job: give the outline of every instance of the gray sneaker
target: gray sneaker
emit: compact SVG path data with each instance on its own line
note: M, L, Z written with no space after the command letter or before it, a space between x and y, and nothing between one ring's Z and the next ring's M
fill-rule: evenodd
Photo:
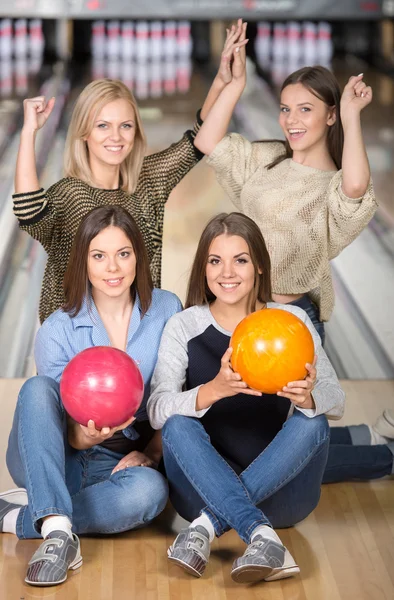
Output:
M193 576L198 577L202 576L209 559L210 553L210 544L208 531L202 526L198 525L195 527L191 527L181 530L174 542L167 551L168 558L184 569Z
M0 494L0 532L3 532L3 523L5 515L9 512L14 509L20 508L28 503L26 490L22 488L18 488L1 493Z
M53 586L64 582L67 578L67 571L70 569L74 570L78 568L82 565L82 557L80 553L80 545L78 537L74 534L72 539L64 531L54 531L44 540L29 562L25 583L35 586Z
M251 583L263 580L273 574L274 571L283 567L285 559L285 546L267 538L263 538L261 535L256 535L253 540L247 547L243 555L234 561L231 573L232 579L238 583Z

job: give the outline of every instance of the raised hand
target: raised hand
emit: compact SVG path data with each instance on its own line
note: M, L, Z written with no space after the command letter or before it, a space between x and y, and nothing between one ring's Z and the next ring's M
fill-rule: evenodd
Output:
M23 129L32 131L36 131L43 127L51 113L55 104L55 98L53 97L47 101L46 101L44 96L41 96L33 98L25 99L23 103L24 111L24 122Z
M246 31L247 23L243 23L241 18L237 20L237 25L232 25L230 29L226 29L226 38L224 47L221 56L221 60L217 76L223 83L227 84L231 82L233 77L233 73L232 69L234 61L236 48L242 49L244 56L245 52L244 48L248 41L246 38ZM246 63L244 59L242 63Z
M283 387L283 391L277 393L278 396L285 397L289 399L292 403L301 408L310 409L316 408L313 400L312 393L316 379L317 372L315 367L317 358L316 355L312 364L307 363L306 366L308 373L304 380L290 382L285 386Z
M363 79L363 74L355 76L351 76L343 91L340 104L341 118L342 122L344 122L348 119L354 116L359 116L360 112L371 102L373 95L371 87L366 85Z

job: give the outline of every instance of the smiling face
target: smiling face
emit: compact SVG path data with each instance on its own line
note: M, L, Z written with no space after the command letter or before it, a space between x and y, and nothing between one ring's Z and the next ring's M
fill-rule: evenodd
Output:
M250 254L250 250L248 245L244 238L234 235L221 234L214 239L209 248L206 270L206 278L209 289L216 298L216 303L221 303L235 305L243 305L249 307L255 283L256 273Z
M136 256L131 242L123 230L118 227L110 226L102 230L90 243L88 255L88 277L92 287L92 294L95 301L101 297L108 297L117 298L130 295L130 287L134 282L136 274Z
M322 145L326 146L326 139L329 127L335 123L335 112L300 83L287 85L283 90L281 94L279 122L288 141L293 152L300 151L304 152L321 147Z
M108 103L102 108L95 118L92 129L86 140L89 152L89 160L92 171L108 166L119 166L130 153L133 147L136 130L136 122L134 110L127 100L123 99L119 99Z

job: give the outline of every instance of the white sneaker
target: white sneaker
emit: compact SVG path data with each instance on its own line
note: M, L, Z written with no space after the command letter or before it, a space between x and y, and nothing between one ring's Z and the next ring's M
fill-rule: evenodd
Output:
M300 573L300 569L291 554L287 548L285 548L285 555L284 562L283 566L278 568L274 568L270 575L263 580L268 582L282 579L290 577L296 575Z
M381 436L388 439L389 441L394 439L394 410L385 409L372 427L373 430Z

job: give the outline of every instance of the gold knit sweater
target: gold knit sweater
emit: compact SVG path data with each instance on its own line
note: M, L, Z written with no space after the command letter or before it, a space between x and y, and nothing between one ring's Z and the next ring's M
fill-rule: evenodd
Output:
M21 228L42 244L48 255L41 292L39 314L41 323L64 303L63 280L75 234L82 218L93 208L106 205L120 205L129 211L136 221L143 236L149 257L154 286L161 287L161 266L164 211L165 204L172 190L200 159L202 155L194 146L193 141L200 124L197 120L193 130L186 131L181 140L163 151L145 157L135 192L131 195L120 189L110 190L95 188L76 178L66 177L49 188L46 192L42 189L22 194L14 194L14 212L18 219Z
M290 159L285 159L270 170L265 167L284 152L284 145L280 142L250 142L238 134L228 134L216 147L207 161L215 170L217 179L238 209L256 222L262 231L271 259L272 292L283 295L308 293L320 308L320 319L327 322L334 307L334 292L329 261L335 257L358 236L371 219L377 206L371 181L363 197L355 199L345 196L342 190L342 171L324 171L299 164Z

